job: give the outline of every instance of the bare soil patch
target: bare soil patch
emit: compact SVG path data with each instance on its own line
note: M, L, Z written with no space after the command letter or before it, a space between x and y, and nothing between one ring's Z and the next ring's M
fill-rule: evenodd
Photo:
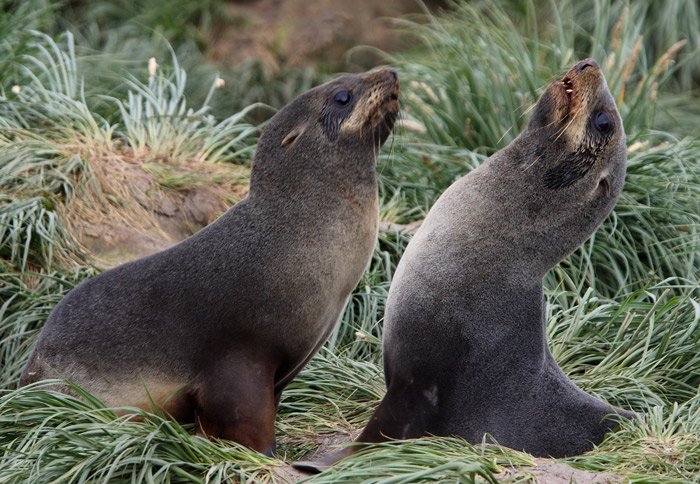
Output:
M210 223L247 194L249 169L241 165L207 163L200 161L152 160L146 163L122 152L89 153L89 172L83 175L78 185L79 189L62 209L62 214L72 235L99 267L105 269L160 251L185 238Z

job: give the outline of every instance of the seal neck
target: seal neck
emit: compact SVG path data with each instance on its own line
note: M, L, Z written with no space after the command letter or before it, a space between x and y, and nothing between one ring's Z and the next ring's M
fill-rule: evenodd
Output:
M318 152L306 153L302 156L280 156L274 159L269 156L257 155L252 165L249 197L252 201L281 200L285 203L324 203L331 204L350 199L356 202L377 200L376 154L370 151L364 152L358 149L349 153L347 147L337 146L327 152Z
M532 138L525 133L507 147L494 155L482 165L462 179L460 193L462 205L469 208L463 222L467 232L483 239L480 246L486 248L485 257L491 257L494 264L509 264L516 270L529 272L532 276L540 278L589 238L607 215L616 199L609 200L603 205L584 193L573 196L544 187L541 166L535 165L538 161L537 146L532 143Z

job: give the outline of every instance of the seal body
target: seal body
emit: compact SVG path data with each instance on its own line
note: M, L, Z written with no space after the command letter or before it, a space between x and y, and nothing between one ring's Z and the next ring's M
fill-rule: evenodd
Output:
M626 147L622 122L599 66L591 59L576 64L561 81L551 84L537 104L526 130L513 142L449 188L436 203L407 248L397 268L388 297L383 340L387 396L358 440L370 442L393 438L410 438L428 435L457 435L478 443L488 434L500 444L539 456L564 457L589 451L617 421L605 418L613 413L631 417L632 413L612 407L578 389L560 369L547 346L543 278L546 272L586 240L612 209L622 189L625 175Z
M462 437L476 444L488 434L501 444L539 456L574 456L593 448L616 423L605 416L618 413L631 418L632 414L612 407L578 389L560 369L547 346L543 278L546 272L586 240L611 211L622 189L625 175L626 147L622 122L599 66L590 59L576 64L562 80L551 84L538 102L525 131L515 141L447 189L435 204L403 254L392 281L385 310L383 345L387 394L357 441L372 442L434 435ZM315 462L296 463L299 469L316 472L362 447L355 445Z
M395 71L387 69L366 74L343 76L303 94L277 113L268 123L260 139L252 168L249 195L209 226L167 250L117 267L75 287L50 314L21 380L22 386L41 379L60 378L75 382L111 406L135 406L150 409L153 403L183 422L196 421L198 430L209 436L234 440L267 454L274 450L274 420L281 391L326 340L369 260L376 240L378 211L375 163L377 152L390 133L398 110L398 81Z

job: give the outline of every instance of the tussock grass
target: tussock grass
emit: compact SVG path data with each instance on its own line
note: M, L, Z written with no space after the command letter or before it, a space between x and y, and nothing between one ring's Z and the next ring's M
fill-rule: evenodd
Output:
M3 465L0 474L4 482L68 482L79 481L113 482L117 481L148 482L176 481L199 482L204 477L208 482L217 483L238 479L262 482L271 481L271 467L276 461L251 451L237 444L213 442L191 434L190 430L169 419L137 409L108 409L88 394L76 387L71 387L81 398L63 395L47 390L47 386L55 382L47 381L10 392L0 397L0 420L12 420L13 424L0 426L0 441L12 443L1 448ZM136 423L133 416L142 420Z
M173 67L172 76L158 75L157 61L152 57L148 82L144 83L134 78L128 79L127 84L130 88L127 101L115 100L120 110L124 141L133 149L134 156L143 159L167 160L172 159L192 159L198 161L208 160L214 162L242 162L251 158L254 146L246 141L258 132L256 128L244 122L248 111L260 107L254 104L218 123L208 111L214 91L224 87L223 79L215 79L203 104L199 109L189 108L185 99L186 73L177 63L177 59L172 57Z
M504 471L500 466L531 466L533 462L527 455L497 447L485 445L472 445L461 439L451 438L426 438L418 440L399 441L380 444L371 449L361 451L338 464L336 468L303 482L325 483L338 482L343 479L349 482L362 482L369 479L375 482L387 483L412 482L452 482L469 483L486 482L493 483L498 482L498 474ZM528 475L521 472L519 476L511 475L511 481L522 480Z
M31 266L50 268L57 264L54 257L72 259L76 251L71 236L60 222L56 213L52 209L51 202L44 198L36 197L26 199L14 200L6 196L0 196L0 256L23 272ZM68 261L62 259L63 265Z
M286 391L281 402L279 425L285 435L295 438L304 437L308 438L320 434L329 434L357 429L364 425L384 394L382 373L376 362L354 359L344 352L337 354L324 349L315 357Z
M402 21L399 26L422 40L415 52L389 57L402 76L403 116L379 163L382 221L394 223L381 231L372 260L327 345L289 386L282 399L277 425L280 457L297 460L325 439L347 436L363 426L384 394L381 360L382 317L387 294L397 263L412 235L400 226L421 220L444 189L518 134L543 86L579 58L593 56L600 61L619 104L629 137L628 177L620 203L594 237L546 276L550 345L559 364L582 388L612 403L640 412L641 420L626 423L589 454L560 461L584 470L614 472L634 482L695 482L700 476L700 260L700 139L692 132L685 138L657 130L656 112L668 93L688 107L677 114L687 126L698 122L693 100L677 86L692 86L697 58L697 18L690 18L694 3L682 0L661 12L655 2L455 2L449 15L429 15L422 22ZM73 217L91 221L106 217L146 226L152 209L119 170L135 167L154 179L154 191L180 190L215 179L183 168L247 163L254 149L257 128L249 119L263 120L270 112L255 102L280 106L319 80L312 69L271 74L254 62L223 74L224 88L209 65L198 71L187 67L202 60L199 34L220 2L189 6L178 19L166 20L155 32L132 24L104 25L132 14L158 23L158 1L99 14L106 4L94 3L81 26L75 11L59 22L56 7L40 0L29 0L0 18L0 245L0 482L206 481L267 481L285 478L274 470L284 464L227 442L208 442L159 414L131 409L141 420L127 418L78 389L79 398L52 393L46 383L16 390L18 378L40 329L53 306L78 282L95 274L90 256L74 237ZM452 438L428 438L368 448L309 482L523 481L534 478L532 457L487 443L479 446ZM161 66L149 73L145 52L156 52ZM57 25L73 25L68 33L56 35ZM170 48L164 39L183 42Z
M632 482L694 482L700 475L700 401L697 396L685 403L651 407L646 410L643 421L635 422L625 422L619 431L611 435L599 449L585 455L564 460L574 466L593 471L612 471L622 473Z
M84 277L95 274L90 269L64 274L52 273L48 274L4 272L0 274L0 390L10 390L15 388L40 330L52 309L75 283Z
M247 113L258 106L253 105L220 121L215 120L208 110L220 84L215 78L204 104L197 109L189 107L185 97L186 75L173 58L173 69L158 69L150 75L144 67L142 75L146 83L132 76L125 81L129 88L125 100L110 97L86 98L73 36L67 32L58 42L45 34L35 33L30 46L33 54L24 56L19 70L24 81L16 92L7 92L0 99L0 183L6 195L0 196L0 253L23 271L29 263L50 269L55 261L63 264L84 263L86 259L76 240L80 229L75 223L98 225L107 218L139 232L151 233L168 240L162 232L153 212L153 207L159 198L157 186L151 191L144 189L144 174L154 174L140 165L147 163L166 163L176 168L183 164L202 163L245 163L251 157L257 128L246 121ZM109 119L103 116L100 109L104 102L110 102L118 108ZM207 177L199 180L192 179L193 185L212 181ZM187 189L185 179L180 179L179 189Z
M700 356L697 351L700 341L700 306L696 296L673 296L670 287L683 281L667 281L663 285L640 290L616 301L600 299L591 288L581 297L576 294L559 293L554 300L550 300L548 334L553 355L562 368L585 390L617 405L642 411L650 405L660 405L692 399L696 396L700 382L700 376L696 370L700 367Z
M185 0L175 0L168 2L153 0L134 2L126 0L114 0L112 1L94 1L76 8L69 5L63 7L63 16L73 28L88 25L106 38L116 25L128 29L130 35L136 38L142 38L152 36L154 29L172 43L193 42L200 44L206 43L206 35L213 27L216 18L229 20L224 0L204 0L196 2Z
M33 50L30 45L31 35L31 30L45 30L52 22L55 6L48 0L32 0L21 2L16 2L12 0L0 0L0 52L0 79L13 81L17 75L19 58Z

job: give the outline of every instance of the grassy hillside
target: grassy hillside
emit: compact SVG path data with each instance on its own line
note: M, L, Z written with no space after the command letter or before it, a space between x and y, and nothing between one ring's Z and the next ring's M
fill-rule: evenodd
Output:
M634 482L690 482L700 480L700 134L700 16L697 2L614 2L486 1L450 4L451 11L398 21L395 27L415 39L410 51L384 57L398 69L402 84L402 117L379 162L382 229L372 261L328 343L284 393L278 421L279 458L268 458L229 442L207 442L164 416L136 410L143 418L138 422L120 417L87 394L81 399L46 392L45 383L17 390L17 380L40 329L51 309L74 285L129 254L97 251L94 239L105 233L156 248L194 231L242 197L261 120L297 94L332 74L294 68L272 74L252 63L231 70L209 62L203 34L220 15L223 2L168 2L167 12L154 0L133 8L130 2L89 2L89 7L35 0L19 2L0 0L0 253L0 482L169 481L285 480L285 463L303 456L327 440L349 435L363 426L382 397L381 338L384 303L394 269L411 236L402 226L421 220L442 190L517 136L542 88L577 60L591 56L601 63L623 117L629 146L628 178L619 204L594 236L546 276L550 346L562 369L587 392L644 415L640 421L626 423L592 453L558 462ZM381 445L356 455L309 482L521 481L539 476L533 457L489 444L473 445L458 439L432 438ZM211 203L198 219L173 212L164 224L161 214L203 192Z

